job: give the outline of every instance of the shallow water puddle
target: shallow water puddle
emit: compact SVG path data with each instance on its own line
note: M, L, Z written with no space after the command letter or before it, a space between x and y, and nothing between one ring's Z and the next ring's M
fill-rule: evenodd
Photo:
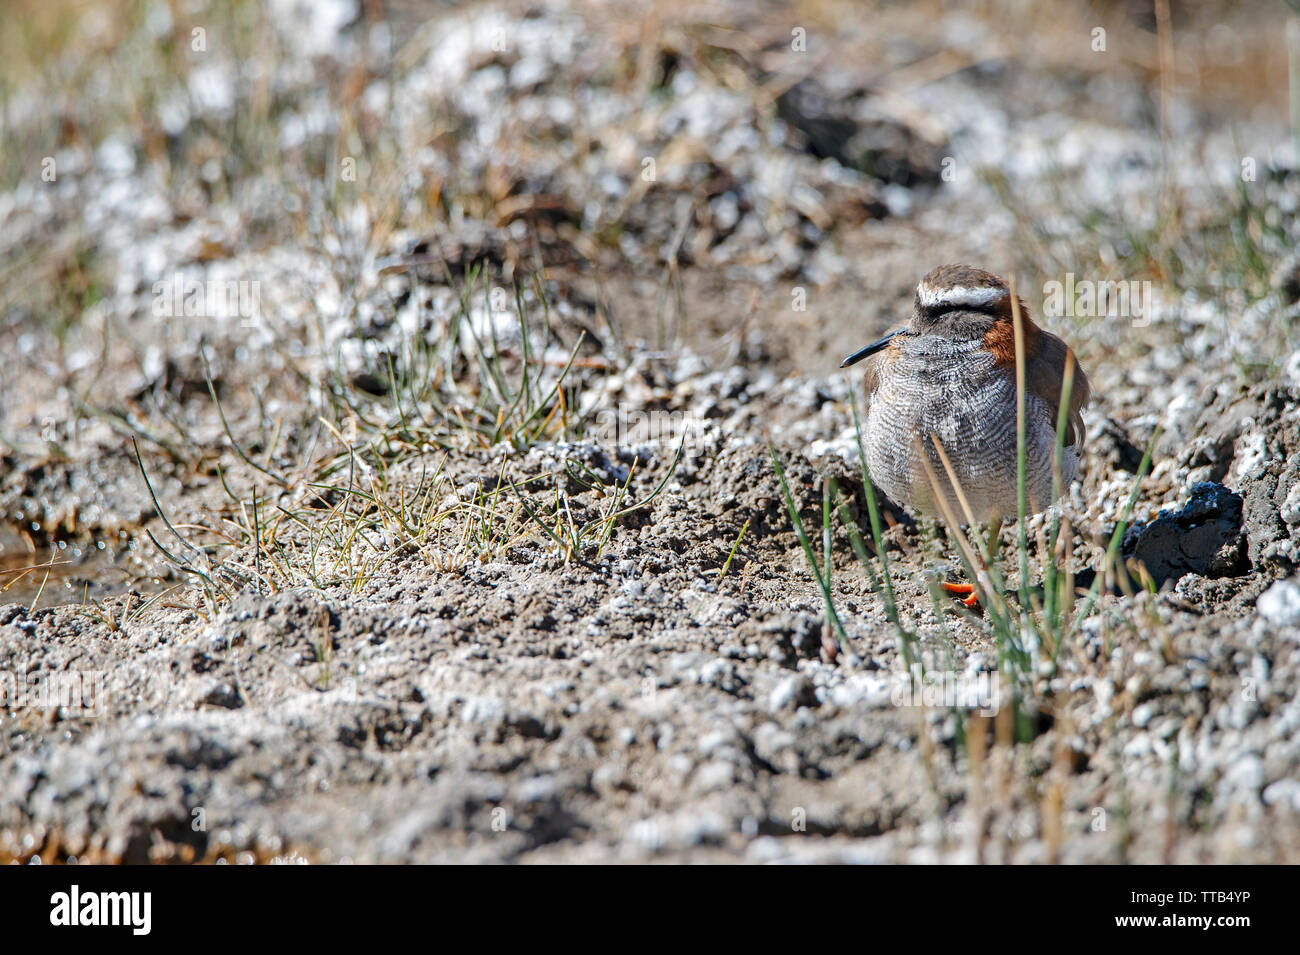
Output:
M125 567L128 548L114 548L101 541L86 545L64 542L49 546L37 546L10 526L0 525L0 605L13 602L28 606L47 607L101 600L133 589L145 593L155 593L165 585L159 578L139 575Z

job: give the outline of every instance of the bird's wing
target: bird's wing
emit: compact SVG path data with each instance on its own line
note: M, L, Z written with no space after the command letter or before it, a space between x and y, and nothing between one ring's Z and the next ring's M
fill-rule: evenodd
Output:
M1060 337L1041 329L1034 349L1026 364L1026 386L1029 392L1047 404L1051 410L1054 422L1058 417L1063 389L1063 378L1067 361L1073 362L1074 376L1070 394L1065 446L1082 446L1087 436L1081 412L1090 399L1091 387L1086 374L1075 358L1073 351Z

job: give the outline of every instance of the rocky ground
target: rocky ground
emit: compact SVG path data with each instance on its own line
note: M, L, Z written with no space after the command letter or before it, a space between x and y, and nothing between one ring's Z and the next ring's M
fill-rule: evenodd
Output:
M1128 3L1049 14L995 3L961 14L915 7L587 4L427 6L281 3L108 5L50 37L39 68L5 79L11 139L0 202L0 602L0 858L22 861L834 861L1295 862L1300 856L1300 269L1294 256L1300 177L1287 132L1282 14L1176 3L1163 110L1156 24ZM883 498L884 546L901 620L891 621L874 557L863 565L853 535L871 536L853 425L854 386L838 359L905 316L919 275L950 260L1012 274L1038 320L1073 342L1094 386L1084 470L1057 510L1071 528L1059 564L1102 585L1055 636L1034 611L1016 623L1026 662L1009 667L999 626L932 600L929 584L956 552ZM1148 281L1157 294L1123 315L1054 312L1050 282ZM774 453L846 633L838 640L788 508ZM1042 580L1051 515L1030 519L1033 581ZM1106 548L1117 527L1132 581L1117 578ZM843 497L823 536L823 495L832 478ZM1014 12L1026 26L1011 37L997 24Z

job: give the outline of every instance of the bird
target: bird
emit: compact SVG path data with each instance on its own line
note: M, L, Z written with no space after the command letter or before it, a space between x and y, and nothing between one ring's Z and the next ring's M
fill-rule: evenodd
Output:
M949 264L933 269L918 282L910 321L843 359L841 369L864 361L864 383L868 404L862 437L866 468L872 481L892 502L917 515L956 515L962 523L988 522L992 542L1003 518L1019 513L1016 340L1012 288L999 276L971 265ZM1066 341L1034 324L1022 300L1016 298L1024 341L1026 485L1029 514L1040 512L1055 502L1055 487L1066 488L1077 474L1086 437L1082 412L1092 396L1089 381ZM1067 364L1073 368L1058 486L1054 481L1053 464ZM971 608L978 604L973 584L945 583L943 587Z

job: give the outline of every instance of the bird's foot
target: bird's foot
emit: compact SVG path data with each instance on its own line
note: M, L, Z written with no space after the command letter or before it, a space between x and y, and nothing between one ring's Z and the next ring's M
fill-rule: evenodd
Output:
M976 588L971 583L949 582L944 581L941 585L944 590L969 609L978 609L980 605Z

